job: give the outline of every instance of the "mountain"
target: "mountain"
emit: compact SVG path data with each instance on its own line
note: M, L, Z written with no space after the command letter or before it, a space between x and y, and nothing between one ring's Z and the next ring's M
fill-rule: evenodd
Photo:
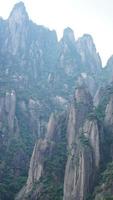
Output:
M101 96L99 104L95 109L94 107L92 98L85 85L80 85L76 88L74 98L67 112L56 116L53 113L50 117L48 124L46 133L44 139L39 140L36 144L31 158L30 165L27 182L17 196L15 200L28 200L45 199L50 200L54 199L56 200L60 199L67 200L79 200L90 199L95 200L108 199L112 199L112 182L113 178L112 176L113 166L112 161L113 157L112 154L113 146L112 129L113 119L112 115L113 101L113 85L110 86L104 89L104 92L109 95Z
M112 163L112 139L110 144L109 137L106 136L108 131L111 139L112 133L111 127L112 125L112 101L109 102L112 95L112 82L110 82L112 74L112 57L109 61L105 69L102 68L101 60L91 36L86 34L77 40L72 29L68 27L64 30L63 37L58 41L56 32L35 23L30 20L23 2L19 2L14 7L8 19L6 20L0 18L0 42L1 46L0 51L0 200L26 199L53 200L53 199L60 200L85 200L89 198L97 197L107 191L96 192L96 186L101 187L101 178L98 176L104 171L109 170L109 162ZM96 184L98 178L100 185ZM109 157L105 156L109 151ZM109 131L106 130L109 126Z

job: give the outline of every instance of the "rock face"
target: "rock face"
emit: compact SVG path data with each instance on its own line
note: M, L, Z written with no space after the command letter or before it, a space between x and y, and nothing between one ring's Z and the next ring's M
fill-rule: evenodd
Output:
M99 105L100 101L100 100L104 94L104 88L100 87L102 88L98 88L98 90L97 90L93 100L95 108L96 107Z
M110 155L111 158L110 161L113 161L113 155L112 157L113 149L113 138L112 140L113 134L113 111L112 113L113 109L113 94L111 94L108 102L106 106L105 113L105 117L104 121L106 128L107 130L108 128L108 137L110 141L109 147Z
M37 144L35 145L31 160L30 165L29 173L26 185L24 187L17 196L15 200L24 199L44 199L43 195L44 193L44 187L43 183L44 179L44 175L48 175L47 171L45 158L48 154L50 160L51 155L55 156L58 147L56 145L60 136L61 138L62 127L65 127L65 131L63 137L68 139L65 145L67 146L68 154L65 152L64 157L68 159L63 163L61 163L61 167L65 172L64 176L62 173L62 179L64 183L64 194L58 197L59 199L62 198L65 200L75 200L73 199L81 200L86 199L91 191L93 191L95 179L100 166L100 135L98 123L97 119L88 120L88 114L92 111L93 107L93 103L92 98L89 93L87 89L81 84L75 91L74 101L69 108L68 118L67 124L61 121L61 115L57 118L52 114L48 123L47 132L44 139L39 140ZM50 194L55 190L51 189L51 191L47 199L51 199L55 196L55 192L51 198ZM54 174L56 180L58 181L58 173ZM62 118L66 119L63 113ZM63 138L62 137L60 141L61 143ZM35 189L33 189L35 184ZM59 150L62 151L62 149Z
M80 38L77 42L77 48L79 53L80 53L82 61L86 66L87 64L87 70L89 65L90 67L90 69L92 73L94 73L98 71L99 70L101 70L101 66L102 66L100 57L96 50L96 48L94 44L93 40L91 36L87 34L84 35L84 36Z
M47 130L47 134L45 140L41 140L41 138L36 145L35 145L31 160L30 165L29 173L28 177L27 184L26 192L29 192L34 183L39 181L40 178L43 174L44 163L44 159L47 155L49 149L50 152L52 149L52 144L50 144L54 137L54 133L56 128L56 123L54 115L52 114L50 117L48 124Z
M75 39L74 34L72 30L73 29L68 28L67 27L64 31L62 39L60 40L58 48L59 52L58 51L59 55L58 54L59 58L59 64L58 62L59 66L58 67L63 70L63 73L67 75L65 76L72 76L73 72L80 66L81 62L79 53L77 52Z
M89 121L87 118L88 113L90 113L92 108L92 102L90 94L82 88L76 90L75 95L75 108L73 105L71 109L70 109L68 125L67 131L68 137L68 141L69 155L67 161L65 173L64 186L64 195L63 199L66 200L75 200L73 199L81 200L85 199L89 196L87 196L92 190L95 178L96 170L99 169L100 157L100 152L99 148L100 144L99 133L99 129L98 124L96 120Z
M9 86L11 89L20 88L24 90L35 90L35 96L36 94L36 87L39 92L40 90L39 97L43 92L46 96L48 89L52 100L55 96L59 96L63 97L68 94L66 97L71 94L74 89L76 80L78 75L82 73L87 73L85 78L88 86L92 86L89 90L95 93L98 84L96 83L98 82L93 75L100 73L101 69L101 60L99 63L99 57L96 51L96 49L91 36L83 36L83 39L75 40L74 34L71 28L66 28L63 35L62 39L58 43L56 32L35 24L30 20L25 8L24 4L21 2L15 5L8 19L6 20L0 19L0 40L1 44L0 57L0 66L1 72L0 76L2 82L2 76L7 83L7 78L10 83ZM82 59L81 52L84 54L84 60ZM48 77L52 77L51 81L48 81ZM44 87L45 84L48 87ZM31 95L33 95L33 91Z
M104 79L104 83L106 80L107 84L110 84L111 81L113 81L113 56L111 56L108 60L104 70L103 73Z
M40 198L44 199L45 198L50 199L54 198L54 190L52 191L50 186L50 192L49 190L49 184L48 186L47 191L48 189L48 194L45 194L46 196L44 197L45 185L44 185L43 181L49 181L49 183L50 184L56 184L58 188L62 183L63 185L63 179L58 175L63 176L61 172L61 170L64 174L64 169L60 168L60 170L57 165L61 165L64 168L66 152L62 152L59 152L59 148L66 148L66 143L63 143L65 135L65 131L64 133L61 131L64 131L62 127L66 125L66 120L64 116L62 114L59 118L52 114L49 120L47 128L47 132L44 139L40 139L36 144L31 158L29 172L27 182L26 184L17 196L15 200L24 199L34 199ZM52 166L51 166L53 161L51 159L55 160L57 155L58 156L58 163L56 163L56 167ZM48 174L47 168L49 170L48 166L51 170ZM63 153L64 157L59 158L61 157ZM33 189L35 184L36 185L35 189ZM61 194L56 194L60 197ZM61 163L59 163L59 161L61 161Z
M86 86L79 79L78 86L75 91L74 99L69 108L67 114L65 113L56 117L53 113L50 117L48 124L46 133L44 139L40 139L35 145L30 164L29 173L28 178L26 184L17 196L15 200L26 199L46 199L52 200L55 196L59 199L68 200L86 200L87 198L92 199L99 200L107 195L111 198L112 192L112 163L108 164L112 159L113 145L113 141L109 137L113 134L112 127L112 112L113 96L111 92L112 86L107 88L107 93L110 95L106 103L103 108L105 112L104 123L104 127L98 116L95 116L94 112L93 101L91 96ZM103 169L104 180L103 185L99 185L99 192L94 192L95 188L97 185L96 180L103 164ZM57 163L55 158L54 163L57 166L57 171L54 167L52 162L50 162L56 155L60 158L62 152L64 152L62 161L60 167ZM62 187L62 193L57 192L53 189L52 184L57 184L62 182L63 189ZM50 175L51 174L52 180L49 179L49 183L46 189L45 183ZM63 171L60 177L61 179L59 181L59 174L63 169ZM100 99L104 97L103 96L99 97L103 107L103 101ZM64 149L59 148L59 142ZM110 156L106 157L108 151ZM46 198L44 195L47 189ZM108 138L111 141L108 144ZM48 172L50 167L50 174ZM109 136L105 135L109 133ZM48 159L50 163L48 165ZM99 104L96 109L98 109ZM65 144L64 141L64 137L65 139Z
M109 95L113 92L108 88L98 92L94 100L94 104L96 108L94 108L91 95L94 96L98 87L101 88L102 82L99 77L101 74L104 79L104 73L112 71L112 57L108 63L108 68L102 70L101 61L91 36L86 34L77 40L75 36L73 30L69 27L64 30L63 36L58 43L56 32L52 31L45 27L33 23L29 18L24 4L21 2L15 5L8 19L4 20L0 18L0 114L0 199L3 200L9 199L13 200L15 195L26 182L29 164L30 163L29 176L25 186L19 195L21 200L23 198L45 200L76 199L81 200L86 199L87 193L94 191L94 186L95 178L100 165L103 148L99 144L106 140L100 137L100 129L103 121L112 130L112 97ZM109 152L110 158L113 151L112 144L110 144ZM72 98L74 92L74 99L69 108L70 102ZM102 100L102 96L106 96L105 102ZM34 146L34 151L30 162L30 158ZM52 114L58 112L58 116ZM102 116L98 115L98 109L100 113ZM106 100L110 100L109 105ZM50 120L47 127L48 118ZM106 79L104 85L108 82ZM104 153L106 152L104 147Z
M73 158L73 163L71 158L69 159L68 160L66 167L65 181L64 184L64 195L63 199L71 199L69 200L78 199L76 200L86 199L87 194L92 190L92 186L90 184L92 179L94 182L93 176L92 178L93 172L93 167L94 167L92 163L92 155L91 151L88 148L81 151L77 149L76 150L76 154L72 153L74 154L71 156L75 157L73 156L79 157L79 159L78 161ZM90 170L90 173L87 173L85 169ZM88 159L88 163L87 161Z
M29 19L23 3L21 1L19 4L15 5L15 6L10 15L8 21L7 32L9 33L9 37L8 40L5 41L5 45L6 49L8 47L9 54L10 53L14 55L16 55L18 52L20 47L21 48L24 50L25 50L26 46L25 47L26 43L26 39L27 33L29 30L28 23Z
M10 92L12 93L6 93L6 95L5 96L0 98L0 122L1 132L4 128L2 127L4 127L4 123L8 122L7 123L8 129L9 130L9 134L14 133L14 126L16 118L15 119L15 114L16 100L16 96L15 91ZM16 130L18 129L16 126Z
M75 43L75 38L74 33L72 29L68 27L68 28L65 29L63 35L63 39L68 42L71 42L72 44Z
M111 82L111 84L105 87L106 88L99 89L101 90L97 92L97 97L95 102L97 103L97 108L96 108L102 118L101 117L101 122L103 125L103 133L101 139L101 154L103 158L102 159L101 164L102 168L100 172L101 172L101 174L93 194L93 199L97 200L104 199L112 199L113 195L112 188L113 184L112 186L113 162L113 138L113 118L112 114L113 106L113 85Z
M20 76L25 79L29 77L29 78L36 79L39 74L44 66L45 65L50 67L50 70L56 63L56 58L55 60L57 48L57 37L55 31L50 31L49 29L42 27L44 26L39 26L30 21L24 5L21 1L20 3L16 4L13 9L9 17L6 21L2 20L0 21L1 31L1 47L0 54L3 59L0 59L0 65L4 65L3 72L7 71L7 75L11 75L16 78L19 79L19 75ZM42 77L40 73L40 78ZM2 61L5 60L5 63ZM45 73L42 74L45 75Z
M105 123L108 125L112 126L113 124L113 96L111 96L110 101L108 103L106 107L105 114Z
M15 91L13 90L9 92L8 92L0 97L0 171L1 187L3 183L7 185L6 181L10 181L16 191L16 184L18 183L19 188L20 186L21 188L21 182L19 186L18 178L25 177L27 173L29 160L31 155L30 151L31 152L32 151L35 140L39 137L40 132L39 131L40 127L39 112L39 105L33 100L31 98L27 104L24 100L19 100L17 95ZM8 197L5 190L5 192L4 197L1 190L1 199L7 199ZM10 198L14 198L14 193L12 193ZM10 183L9 185L9 191L10 189Z

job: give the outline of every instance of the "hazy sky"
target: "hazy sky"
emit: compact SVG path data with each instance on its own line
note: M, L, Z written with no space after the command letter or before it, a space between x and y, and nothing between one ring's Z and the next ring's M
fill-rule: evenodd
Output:
M59 37L63 36L62 35L63 29L67 27L67 26L71 27L74 31L75 35L75 38L77 38L85 33L88 33L92 35L98 51L100 54L104 65L105 65L107 60L113 53L113 0L23 0L26 6L26 8L29 14L30 18L38 24L41 24L46 26L57 31ZM15 3L19 2L19 0L0 0L0 14L3 18L7 18L12 8Z

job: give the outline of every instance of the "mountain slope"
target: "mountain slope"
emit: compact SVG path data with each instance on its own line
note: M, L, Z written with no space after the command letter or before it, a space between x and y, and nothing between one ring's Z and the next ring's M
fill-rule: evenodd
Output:
M88 112L93 112L93 106L91 94L93 97L98 89L101 85L100 76L104 77L102 67L101 60L97 51L95 45L91 36L86 34L82 37L76 40L72 29L68 27L64 31L63 38L58 42L56 31L51 31L46 27L37 25L30 20L23 2L16 4L7 20L0 19L0 42L1 46L0 51L0 151L0 200L13 200L20 189L26 182L29 166L30 159L34 145L35 145L34 155L38 151L45 155L47 150L51 150L55 153L48 155L47 170L44 169L46 179L41 181L49 181L56 184L51 195L51 184L45 188L43 184L38 183L41 191L48 191L48 199L53 197L55 191L56 198L63 199L63 187L64 175L66 180L68 176L72 185L72 189L76 198L78 194L73 185L73 181L68 170L71 170L72 157L68 155L66 148L70 150L70 143L66 138L75 138L78 142L76 151L74 146L71 151L80 156L80 163L84 163L83 172L87 166L96 173L97 169L97 165L100 161L99 136L100 133L97 121L90 121L86 120ZM76 131L78 136L80 135L80 126L90 132L87 135L94 134L90 129L94 129L96 133L92 136L87 136L90 141L91 147L84 148L80 149L81 144L81 140L88 142L83 133L83 138L76 138L74 130L68 131L69 124L69 118L74 112L78 114L80 119L75 119L75 123L79 124ZM54 127L52 127L53 133L50 139L46 138L47 133L52 132L47 130L47 124L52 112L55 113L55 124L56 129L54 134ZM74 100L77 94L80 101L69 108L70 102L72 101L75 88L79 86L80 93L75 94ZM84 178L79 176L78 184L80 185L77 190L81 187L82 193L90 190L90 185L83 189L81 181ZM47 180L50 175L50 171L48 168L52 165L51 169L54 173L63 174L58 180L58 175L50 177L51 180ZM41 167L45 161L41 160L41 164L34 160L31 165L38 165L41 172L43 171ZM69 196L65 192L70 193L67 189L67 182L64 188L64 200ZM57 159L57 165L61 158L62 165L58 165L56 170L54 163ZM86 182L90 183L90 177L86 174ZM96 144L93 144L92 137L95 136ZM43 193L41 193L40 199L44 199ZM73 172L78 172L75 165ZM88 158L92 162L85 163ZM86 95L84 92L83 85L85 85ZM52 142L53 146L47 143ZM36 190L36 197L39 191ZM106 80L104 86L109 81ZM91 106L89 109L88 101ZM36 181L32 178L31 182ZM92 182L91 189L94 187ZM56 132L56 138L53 137ZM76 181L76 176L73 180ZM90 91L91 95L89 94L88 90ZM86 122L84 125L84 119ZM32 174L32 169L30 173ZM69 198L74 198L70 196Z

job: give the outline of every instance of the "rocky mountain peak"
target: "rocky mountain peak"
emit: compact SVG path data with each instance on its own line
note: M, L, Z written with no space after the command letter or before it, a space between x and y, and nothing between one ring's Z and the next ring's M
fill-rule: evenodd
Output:
M83 49L85 51L86 50L87 51L88 50L91 55L95 52L96 52L96 48L94 44L92 36L88 34L84 34L83 37L79 38L77 44L77 45L79 49Z
M7 25L6 32L7 38L4 45L4 50L7 49L5 50L9 52L13 55L16 55L19 50L19 48L21 48L25 49L27 37L29 26L29 17L27 13L26 9L23 2L20 2L16 4L15 5L7 21Z
M107 65L111 65L112 64L113 66L113 54L108 60Z
M92 36L88 34L84 34L81 38L80 37L76 43L77 50L79 53L81 57L82 63L86 66L87 66L88 71L90 67L90 69L91 73L95 73L98 71L96 70L101 71L102 67L102 63L99 55L97 51L94 43L93 40Z
M87 195L92 194L98 171L106 155L111 151L113 156L113 148L109 147L107 150L104 140L108 141L109 134L107 127L113 125L113 95L107 104L109 96L105 94L113 93L113 87L107 87L107 92L98 91L94 100L94 105L92 97L96 92L98 87L101 87L101 83L103 79L103 68L101 71L101 62L92 38L90 35L86 34L77 41L75 39L73 30L69 27L64 30L63 38L58 43L56 33L43 26L37 25L30 20L23 2L20 2L15 5L8 19L4 20L0 19L0 45L1 43L0 53L0 144L0 200L7 199L14 200L15 194L23 187L16 199L21 200L51 200L55 199L70 200L87 200ZM113 69L113 60L108 63ZM24 188L23 186L28 173L28 178ZM31 153L32 155L30 165L29 164ZM108 163L108 159L103 162ZM35 146L32 154L33 145ZM102 124L106 125L105 129ZM108 73L111 74L111 69Z
M106 65L105 70L110 71L113 75L113 54L108 60Z
M74 41L75 43L75 38L73 30L71 28L67 27L66 29L65 27L63 34L63 38L65 41L69 41L73 43Z
M29 19L25 6L23 2L20 2L16 4L15 5L9 17L9 22L14 22L12 23L20 24L25 21Z
M112 81L113 83L113 55L111 55L107 62L105 67L104 70L104 75L106 81L107 79L109 85ZM109 78L108 79L108 77L109 77Z

